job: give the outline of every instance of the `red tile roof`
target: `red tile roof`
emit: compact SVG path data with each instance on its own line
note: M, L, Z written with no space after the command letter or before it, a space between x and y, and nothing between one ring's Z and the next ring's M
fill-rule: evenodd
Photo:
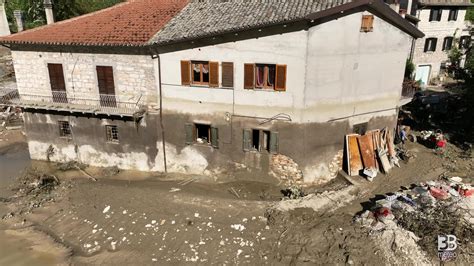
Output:
M109 8L78 17L14 34L0 38L0 43L44 44L52 45L56 44L61 45L137 46L144 45L176 14L188 4L188 0L129 0L128 2L122 3Z

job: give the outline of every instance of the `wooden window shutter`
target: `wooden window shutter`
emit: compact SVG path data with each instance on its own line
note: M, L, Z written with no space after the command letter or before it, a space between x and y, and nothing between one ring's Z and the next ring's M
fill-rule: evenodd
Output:
M219 87L219 63L217 62L209 62L209 87Z
M219 140L218 132L218 128L216 127L211 127L211 146L214 148L218 148L219 144L218 146L218 138Z
M252 131L249 129L244 129L243 132L243 150L246 151L250 151L252 146L252 141L251 137L252 135Z
M185 124L185 132L186 144L189 145L193 143L194 141L194 125L189 123L187 124Z
M270 153L278 153L279 147L279 141L278 136L279 136L277 132L271 132L270 135L270 145L269 149Z
M234 86L234 66L233 62L223 62L222 65L222 87L231 88L235 87Z
M244 64L244 89L254 89L254 77L255 65L253 64Z
M276 76L275 81L276 79L275 86L275 90L278 91L286 91L286 87L287 71L287 66L285 65L276 65Z
M364 32L369 32L373 31L373 26L374 16L372 15L363 15L362 18L361 31Z
M184 85L190 85L191 73L190 69L191 67L191 62L189 61L181 61L181 84Z

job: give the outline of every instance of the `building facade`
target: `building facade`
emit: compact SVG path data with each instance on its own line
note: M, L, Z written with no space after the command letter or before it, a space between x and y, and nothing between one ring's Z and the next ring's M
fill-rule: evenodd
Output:
M25 123L31 157L40 160L63 161L75 160L95 166L109 166L146 171L165 171L204 174L222 174L254 179L278 174L275 169L284 161L291 163L306 182L318 182L336 173L339 165L334 163L342 151L345 134L361 129L371 129L395 126L400 98L406 55L412 39L424 36L415 27L403 19L381 1L321 2L298 0L288 2L273 1L242 3L206 1L180 2L163 0L156 8L163 8L165 2L170 4L162 22L152 28L137 45L130 45L138 34L116 34L121 37L110 38L115 32L94 35L87 45L67 34L84 22L81 18L58 23L1 39L12 48L19 95L17 102L26 110ZM128 22L108 20L115 12L128 15L130 10L149 10L151 18L156 12L151 5L157 1L140 0L125 3L87 17L89 21L96 19L96 25ZM62 29L54 44L40 39ZM237 17L232 14L246 14L250 17ZM143 33L143 26L136 31Z

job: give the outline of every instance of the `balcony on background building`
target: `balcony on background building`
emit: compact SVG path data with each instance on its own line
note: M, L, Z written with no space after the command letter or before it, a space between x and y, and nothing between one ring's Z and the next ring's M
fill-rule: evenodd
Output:
M16 90L14 91L10 91L2 97L0 104L22 107L26 109L47 110L65 112L112 116L129 117L135 117L135 118L143 116L147 109L142 98L142 95L137 96L135 100L126 101L120 100L117 95L107 95L105 94L93 95L97 97L78 97L70 95L63 91L54 91L49 95L32 94L24 93L20 93Z

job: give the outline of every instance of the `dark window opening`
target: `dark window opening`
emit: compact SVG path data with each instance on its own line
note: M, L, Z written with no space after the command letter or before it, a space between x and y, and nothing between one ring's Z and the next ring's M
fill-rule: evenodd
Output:
M425 42L424 52L434 52L436 49L437 42L437 38L427 38Z
M465 49L469 48L471 40L471 36L461 36L460 39L459 44L459 48L461 49Z
M205 144L210 144L211 136L211 127L210 125L202 124L195 124L195 133L196 139L194 140L198 143Z
M272 64L256 64L255 67L255 87L257 88L274 90L275 86L275 77L276 65Z
M446 37L445 39L444 37L443 47L443 51L446 51L451 49L452 48L453 38L454 37Z
M359 134L360 135L364 135L366 132L368 127L368 123L366 122L367 123L362 123L353 125L353 133Z
M438 8L433 8L432 10L431 8L430 14L429 21L441 21L442 9Z
M271 150L271 141L270 143L271 137L271 132L266 130L255 129L251 129L251 140L249 141L250 147L251 148L247 150L259 151L260 152L265 151L270 152ZM245 138L244 141L245 143Z
M452 9L449 10L448 21L456 21L458 16L458 9L454 9L456 8Z
M192 71L192 82L193 84L204 85L208 85L209 83L209 62L197 62L193 61L191 65Z
M60 137L71 137L72 134L70 124L68 121L58 121L59 127L59 131Z
M113 125L107 125L106 128L106 137L108 142L113 142L118 143L119 141L118 130L117 126Z
M255 150L259 150L260 144L260 130L252 130L252 149Z

